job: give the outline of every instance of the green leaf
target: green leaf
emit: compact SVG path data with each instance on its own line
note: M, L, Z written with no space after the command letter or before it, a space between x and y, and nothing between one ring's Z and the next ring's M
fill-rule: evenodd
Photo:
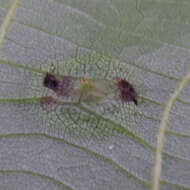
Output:
M190 92L188 75L190 56L189 52L190 42L190 3L186 0L166 0L162 1L140 0L45 0L30 0L10 1L0 0L0 143L0 187L4 189L12 189L13 185L17 189L49 189L96 189L145 190L153 188L153 168L162 166L160 189L190 189ZM71 76L74 89L68 96L58 96L51 90L43 86L43 80L46 72L53 72L57 77L66 76ZM136 108L132 103L124 103L120 98L116 82L117 77L125 78L133 85L139 96L139 104ZM160 152L161 162L154 159L159 151L159 144L157 144L157 133L164 146L163 152ZM160 136L159 127L163 123L165 116L169 120L165 131ZM84 86L80 83L82 78L87 78L89 83L83 83L91 86ZM56 100L44 103L44 97L51 97ZM174 91L178 93L173 100L172 95ZM185 80L185 85L179 85ZM162 112L166 109L168 113Z

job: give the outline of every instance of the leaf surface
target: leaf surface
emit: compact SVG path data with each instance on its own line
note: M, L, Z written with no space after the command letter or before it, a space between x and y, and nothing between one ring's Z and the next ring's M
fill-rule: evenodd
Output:
M152 171L155 164L156 139L162 117L163 109L171 94L176 88L190 67L189 61L190 33L190 3L185 0L136 1L132 0L39 0L20 0L15 10L15 14L8 16L16 1L0 0L0 35L3 31L5 20L10 17L5 34L0 42L0 146L0 187L11 189L13 185L20 189L40 189L103 189L125 189L146 190L151 188L152 178ZM190 189L190 86L188 85L177 100L170 114L163 155L161 189L167 190L172 189ZM57 98L52 92L43 86L43 80L45 73L50 71L53 64L56 75L68 75L73 77L74 86L79 86L81 77L87 77L106 87L113 83L115 77L124 77L131 82L142 97L137 110L133 104L125 104L117 99L113 106L109 99L111 93L118 94L118 90L110 87L109 96L105 96L101 103L95 97L95 101L76 103L80 94L67 97L59 97L59 103L52 107L50 111L44 110L40 104L41 97L50 95Z

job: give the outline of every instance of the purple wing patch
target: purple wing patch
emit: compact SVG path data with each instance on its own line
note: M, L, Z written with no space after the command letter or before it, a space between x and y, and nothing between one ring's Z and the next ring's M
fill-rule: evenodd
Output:
M134 102L135 105L138 105L138 99L137 101L138 96L136 91L134 87L127 81L124 79L118 78L116 79L117 81L117 85L120 92L120 96L123 101L126 102Z
M62 76L58 78L54 75L50 73L46 73L46 74L44 78L43 83L44 87L48 88L55 92L56 94L60 96L64 96L68 95L72 88L72 77L68 76Z

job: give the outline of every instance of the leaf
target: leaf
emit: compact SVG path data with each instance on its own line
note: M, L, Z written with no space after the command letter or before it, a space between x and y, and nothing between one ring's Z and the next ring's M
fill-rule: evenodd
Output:
M0 0L0 9L0 122L0 187L4 189L11 189L14 183L16 188L23 189L27 186L31 189L131 189L139 190L151 188L153 169L155 165L156 140L164 108L174 91L189 69L189 33L190 3L185 0L145 1L119 0L102 1L82 0L32 0L8 1ZM168 126L165 136L162 165L161 189L190 189L190 140L189 119L190 89L188 84L176 101L174 106L170 112ZM89 100L83 98L80 104L75 103L80 95L80 90L72 96L57 97L52 91L43 86L44 73L52 71L52 64L55 68L56 76L67 75L72 76L75 88L79 86L81 77L86 77L107 88L110 84L115 88L108 88L109 93ZM125 104L117 98L111 105L112 94L118 96L118 90L113 82L115 77L124 77L134 85L141 99L137 110L133 104ZM50 96L56 99L57 103L45 111L40 103L43 97ZM87 93L94 96L94 90Z

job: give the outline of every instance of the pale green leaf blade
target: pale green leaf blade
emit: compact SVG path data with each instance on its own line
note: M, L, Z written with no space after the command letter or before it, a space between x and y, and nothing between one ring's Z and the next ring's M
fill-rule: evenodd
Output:
M164 106L170 95L174 90L189 68L190 26L190 3L186 0L145 1L121 0L53 0L21 0L18 5L16 13L11 20L6 33L0 55L0 148L0 181L4 189L10 189L12 184L21 189L40 189L128 189L150 189L151 185L157 134ZM110 113L92 110L87 106L83 105L73 109L59 105L55 112L45 113L40 106L40 97L49 93L42 85L44 73L49 71L52 63L56 66L58 74L70 74L76 77L82 77L110 79L118 75L129 79L144 98L139 107L142 114L134 115L134 107L121 108L118 112ZM162 189L190 189L190 118L190 89L188 85L174 106L170 116L163 156ZM14 1L0 0L0 22L1 28ZM19 186L18 181L23 181Z

